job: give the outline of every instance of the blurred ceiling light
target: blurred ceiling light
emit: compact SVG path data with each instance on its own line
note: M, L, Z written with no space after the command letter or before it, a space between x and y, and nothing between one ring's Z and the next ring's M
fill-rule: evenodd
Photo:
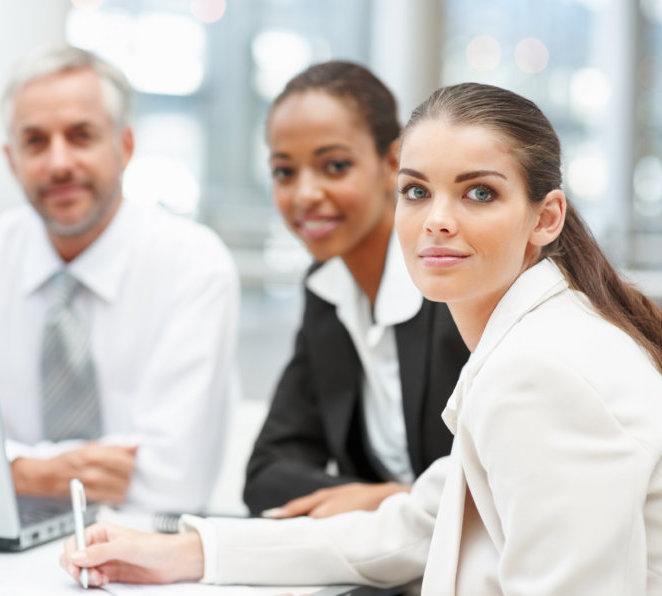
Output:
M641 158L635 166L634 175L634 187L636 198L636 205L638 210L645 215L652 215L662 212L662 161L656 156L650 155Z
M138 156L131 161L125 172L123 183L124 193L128 200L163 206L169 210L182 215L192 216L196 213L201 195L199 183L191 171L184 162L167 156L152 154L153 155Z
M72 9L67 16L65 26L65 34L67 42L74 46L94 51L123 70L128 75L125 65L130 59L135 35L135 19L129 12L119 9L107 9L95 11L80 9Z
M654 22L657 21L662 23L662 0L640 0L641 10L645 17Z
M549 61L549 51L543 42L536 38L530 37L520 40L517 44L515 50L515 61L520 70L528 74L536 74L542 72L546 67Z
M569 165L567 179L573 195L581 199L592 201L599 201L605 192L607 187L607 171L606 160L601 156L596 154L590 155L583 155L572 160Z
M91 11L75 9L68 14L66 27L67 40L73 45L94 51L119 67L127 76L134 87L141 92L169 95L189 95L195 93L203 82L205 66L205 33L203 25L192 17L182 14L160 13L149 13L138 15L118 10Z
M610 84L603 72L595 68L584 68L575 71L572 75L570 81L570 104L573 111L580 117L586 119L595 119L601 117L608 102L610 94Z
M127 64L128 76L136 88L142 92L172 95L189 95L200 89L204 76L204 63L205 33L200 24L185 15L155 13L138 17L137 26L137 40L141 40L131 65Z
M262 31L255 36L252 42L252 55L256 66L254 82L257 91L267 100L271 100L278 94L289 79L312 62L314 52L312 46L308 40L296 32L275 29Z
M481 71L492 70L496 69L499 65L501 60L501 47L498 41L494 37L487 35L474 37L468 44L466 50L466 59L471 68Z
M221 19L226 11L226 0L191 0L191 14L204 23L212 23Z
M71 0L71 4L76 8L83 9L95 9L100 7L104 0Z

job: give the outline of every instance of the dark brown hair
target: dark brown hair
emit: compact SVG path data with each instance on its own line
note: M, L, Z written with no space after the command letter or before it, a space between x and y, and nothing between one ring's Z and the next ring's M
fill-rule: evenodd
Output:
M351 102L365 123L374 141L377 152L382 156L386 155L392 142L399 137L400 129L397 113L397 103L389 89L373 74L365 67L351 62L334 60L313 65L292 78L270 106L270 115L283 100L294 94L314 90L322 91L338 98L347 100Z
M475 83L465 83L439 89L414 110L404 132L423 120L443 118L453 124L484 126L491 129L508 140L520 165L531 202L541 202L550 191L562 188L560 142L550 122L534 103L510 91L493 86ZM564 273L571 287L584 293L602 316L634 338L651 356L658 369L662 372L662 310L633 286L622 279L610 264L586 225L572 205L568 204L563 230L555 241L543 248L540 258L551 257Z

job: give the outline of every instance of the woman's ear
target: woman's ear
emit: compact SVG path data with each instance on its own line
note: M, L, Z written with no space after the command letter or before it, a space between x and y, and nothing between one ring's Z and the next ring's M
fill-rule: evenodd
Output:
M395 185L399 166L400 144L400 139L398 138L391 143L388 148L386 153L383 158L386 171L387 187L387 192L391 195Z
M539 247L543 247L554 241L560 234L564 225L566 210L566 198L564 192L558 188L549 192L544 199L534 206L536 213L536 218L535 225L531 232L529 240L532 245Z

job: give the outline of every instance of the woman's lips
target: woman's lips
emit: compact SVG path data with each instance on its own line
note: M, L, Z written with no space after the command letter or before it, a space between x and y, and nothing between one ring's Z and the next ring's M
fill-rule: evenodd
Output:
M422 262L424 267L435 268L447 268L455 266L461 263L471 255L465 252L450 248L440 247L429 247L419 251L418 255Z
M339 218L326 218L322 219L309 219L301 220L296 223L297 230L302 237L307 240L319 240L331 234L339 225L341 221Z

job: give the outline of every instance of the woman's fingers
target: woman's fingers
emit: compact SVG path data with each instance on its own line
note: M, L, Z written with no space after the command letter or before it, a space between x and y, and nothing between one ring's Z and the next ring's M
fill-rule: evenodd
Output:
M268 510L262 513L263 517L278 519L306 515L312 510L318 506L328 498L328 489L321 489L310 494L290 501L280 507Z

